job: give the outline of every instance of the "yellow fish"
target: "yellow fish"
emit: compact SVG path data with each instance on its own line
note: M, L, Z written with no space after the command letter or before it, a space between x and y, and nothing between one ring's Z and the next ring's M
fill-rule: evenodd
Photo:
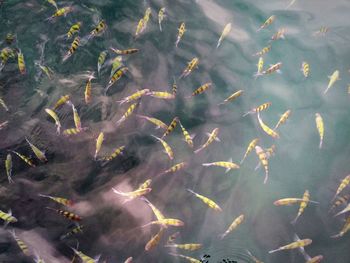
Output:
M263 75L263 71L264 61L263 57L260 57L257 64L257 71L254 75L254 76L256 80L259 76Z
M75 37L71 45L71 46L66 54L63 58L63 62L65 61L74 54L77 49L80 45L80 39L79 37Z
M279 134L275 131L267 126L262 120L260 117L259 111L257 115L258 121L259 123L264 132L270 136L275 139L278 139L279 138Z
M164 246L167 247L181 249L190 251L194 251L199 249L202 248L202 244L194 243L191 243L187 244L168 244Z
M265 175L264 184L266 184L268 179L269 171L268 162L268 158L266 153L260 146L256 145L255 148L256 153L261 163L265 170Z
M69 206L67 207L73 206L73 201L70 200L66 198L60 197L52 196L41 194L38 195L42 197L48 198L56 202L57 203L61 204L65 206Z
M307 78L309 75L310 67L308 63L304 61L303 63L302 61L301 71L302 71L305 78Z
M272 104L271 102L266 102L268 103L264 103L260 105L259 106L252 109L244 114L243 117L249 114L258 113L269 108Z
M101 69L104 64L106 60L106 58L108 54L107 50L102 51L100 54L99 53L97 68L98 75L100 75L100 73Z
M88 40L92 38L102 34L102 33L106 31L107 27L107 25L105 21L103 20L101 20L97 25L90 33L88 36Z
M137 103L133 103L127 110L120 119L116 122L116 126L118 126L123 122L133 113L137 106L138 106L139 102L135 102Z
M165 152L168 156L170 160L173 160L174 159L174 155L173 151L169 145L164 140L153 135L150 135L153 137L160 142L161 142L165 150Z
M176 164L170 168L159 174L162 175L168 174L170 173L174 173L187 167L188 165L188 163L186 162L183 162Z
M175 41L175 46L178 47L178 45L181 39L186 31L186 27L184 22L183 21L180 25L179 30L178 28L178 33L176 43Z
M304 211L306 208L310 200L310 194L308 190L307 189L304 193L304 194L302 198L303 201L300 203L300 207L299 208L298 213L295 219L291 222L293 225L296 224L296 223L298 219Z
M87 82L86 85L84 95L85 103L87 104L91 103L91 92L92 86L91 82L95 77L94 78L94 73L92 73L89 77Z
M5 166L6 172L8 179L9 183L13 183L12 176L12 158L11 154L7 154L7 156L5 162Z
M69 30L66 35L67 35L67 39L69 39L76 33L80 31L81 24L83 23L80 22L76 22L78 23L73 24Z
M284 246L279 247L278 249L272 250L269 251L269 254L279 251L284 250L288 250L295 249L300 247L304 247L309 245L313 242L312 241L311 239L301 239L303 240L298 240Z
M244 91L243 90L239 90L237 91L225 99L222 103L221 103L217 105L222 105L226 103L230 102L234 100L242 95Z
M167 129L164 133L162 137L161 137L162 139L168 135L174 130L177 125L178 121L179 123L179 119L178 117L174 117L174 118L167 128Z
M67 103L69 104L70 103L69 99L70 101L70 95L67 94L67 95L62 96L56 103L53 108L54 111L61 107L63 105Z
M242 164L252 150L256 148L255 147L259 141L259 138L256 138L252 140L249 144L243 158L240 163L241 164Z
M231 29L231 23L227 23L229 24L226 24L218 41L216 48L218 48L221 44L224 38L230 33Z
M122 154L122 153L125 148L125 146L121 146L121 147L116 148L111 155L103 158L101 159L107 162L111 161L112 160L118 156Z
M286 122L289 117L291 113L291 110L288 110L284 113L283 113L278 122L274 128L273 130L275 130L281 125Z
M334 71L332 75L328 77L330 79L327 87L325 91L324 92L325 95L328 91L334 84L337 80L340 80L339 75L339 71L337 70L335 71Z
M201 94L207 90L212 86L212 83L208 82L209 83L206 83L202 85L194 91L190 97L186 97L188 98Z
M116 70L114 74L112 76L106 88L105 89L105 94L106 94L110 87L116 83L128 70L128 68L126 67L121 67L120 69Z
M25 139L38 159L43 162L47 162L48 161L45 155L46 154L34 145L26 138Z
M217 166L221 167L226 168L226 172L225 173L229 172L232 169L238 169L240 168L239 165L236 164L232 162L231 158L228 162L221 161L217 162L209 163L203 163L202 165L206 167L213 166Z
M259 31L265 28L270 25L275 21L276 17L277 16L273 15L269 17L260 27L257 31Z
M80 251L79 251L76 249L71 247L72 251L73 250L75 254L76 255L80 258L83 263L98 263L99 261L100 256L98 256L95 258L94 259L86 255Z
M259 51L252 55L255 56L262 56L270 51L272 46L270 45L267 46L263 48L261 48L263 49ZM261 76L263 74L262 72Z
M162 31L162 21L164 20L165 14L165 7L164 7L160 9L158 13L158 22L160 31Z
M35 165L30 159L23 155L15 151L10 151L15 154L19 157L25 162L32 167L35 167Z
M169 100L170 99L175 99L175 95L167 92L155 91L149 91L147 95L151 96L152 97L163 99Z
M96 140L96 148L94 157L95 161L97 159L97 155L99 152L101 148L102 144L104 140L104 133L102 132L100 132Z
M228 234L238 227L243 221L244 220L244 216L242 213L241 215L234 219L230 226L228 228L223 234L219 235L220 239L222 239Z
M80 117L74 105L72 103L73 117L76 129L81 130L82 130L81 121Z
M20 49L18 51L17 57L18 55L18 66L19 70L22 75L26 73L26 67L24 59L24 56Z
M124 204L134 199L145 195L152 191L152 189L150 188L138 189L134 191L130 192L123 192L118 190L114 188L112 188L113 192L124 197L126 197L126 200L122 203Z
M4 222L5 220L5 226L10 223L15 223L19 221L12 215L12 211L10 209L8 213L6 213L1 210L0 211L0 220L1 218Z
M61 125L59 119L59 118L56 113L52 110L48 108L45 109L45 110L47 113L48 114L54 119L56 127L57 127L57 133L60 134Z
M150 90L148 89L142 89L144 90L140 90L136 92L131 95L126 97L123 99L119 101L116 101L121 105L125 103L128 103L132 101L140 99L142 96L147 95L148 95L148 94Z
M136 116L142 119L144 119L156 125L157 126L156 129L157 129L161 128L165 130L169 127L166 124L158 119L155 118L142 115L138 115L138 113Z
M55 10L57 11L50 17L45 20L52 21L56 18L61 16L65 16L69 13L73 11L73 7L69 6L65 7Z
M155 215L158 221L161 220L165 219L165 217L160 210L153 205L147 198L143 197L141 197L141 200L145 201L148 206L150 206L150 207Z
M11 235L12 235L16 242L19 247L23 253L27 256L31 255L30 254L29 248L28 247L22 240L17 237L14 230L10 230L12 231L9 231Z
M222 210L219 205L218 205L212 200L204 196L197 193L190 189L187 189L187 191L188 191L194 195L198 198L210 208L216 211L222 212Z
M336 238L341 237L350 230L350 216L348 216L345 223L343 227L339 233L339 234L331 236L332 238Z
M190 135L188 132L181 123L179 120L179 123L184 137L184 139L191 149L192 147L193 149L193 139L194 135Z
M159 243L164 233L165 228L163 227L161 227L158 233L149 240L145 246L145 251L149 251L155 248Z
M199 59L196 57L194 58L189 62L188 63L187 67L185 69L182 74L181 73L180 79L184 77L187 77L194 69L198 67Z
M321 148L323 143L324 133L324 124L323 119L319 113L316 113L315 115L316 127L318 131L320 138L319 148Z
M350 174L346 176L341 182L338 188L337 189L336 193L333 199L333 200L348 186L350 182Z
M198 153L209 146L214 140L220 142L220 139L218 138L219 128L215 128L211 133L207 133L208 137L208 139L201 147L194 151L194 153Z

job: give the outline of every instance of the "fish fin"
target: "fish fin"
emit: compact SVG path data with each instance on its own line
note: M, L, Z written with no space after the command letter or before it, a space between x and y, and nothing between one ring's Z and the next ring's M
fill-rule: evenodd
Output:
M282 74L283 72L279 69L275 71L279 74Z
M231 169L232 168L227 168L225 171L225 173L228 173Z
M214 140L218 142L221 142L220 138L218 137L217 136Z
M194 151L195 154L199 153L202 149L203 151L203 148L201 147Z

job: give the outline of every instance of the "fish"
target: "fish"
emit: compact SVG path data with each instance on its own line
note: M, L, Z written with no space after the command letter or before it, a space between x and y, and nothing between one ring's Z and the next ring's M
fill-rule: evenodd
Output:
M333 216L338 216L342 214L346 213L350 211L350 203L348 203L346 207L342 210Z
M126 97L123 99L119 101L116 101L121 105L125 103L129 103L129 102L137 100L141 98L142 96L147 95L150 90L148 89L143 89L141 90L140 90L136 92L131 95Z
M277 146L273 145L269 148L265 149L266 156L269 161L270 157L274 156L276 147ZM261 167L261 163L260 160L255 168L255 171L259 169Z
M122 60L122 56L119 56L115 57L112 61L112 67L110 75L110 78L112 78L112 77L117 70L123 65Z
M45 20L47 20L51 22L52 21L56 18L63 16L65 16L69 13L73 11L73 7L71 6L67 6L56 10L56 12L50 17Z
M262 73L263 71L264 61L263 57L260 57L258 62L257 65L257 71L254 75L254 76L256 80L259 76L263 75Z
M84 227L83 225L79 225L78 223L78 225L68 232L60 237L60 240L63 240L67 238L77 234L79 233L83 233L83 229Z
M61 98L57 101L52 109L54 111L61 107L62 106L67 103L68 105L70 102L70 95L66 94L68 95L61 96Z
M250 142L244 155L244 156L240 162L241 165L247 157L252 151L254 148L255 150L255 147L259 141L259 138L256 138L254 139Z
M166 130L168 127L165 123L160 120L155 118L142 115L137 114L136 116L142 119L144 119L154 124L155 126L156 124L156 129L162 128L162 129Z
M34 254L35 252L35 258L34 259L35 263L45 263L45 262L35 250Z
M234 219L230 226L228 228L223 234L219 235L219 238L222 239L226 236L231 232L234 230L243 222L244 218L244 214L241 214L241 215Z
M186 31L186 27L184 22L183 21L180 25L179 29L178 27L178 32L177 39L175 43L175 46L178 47L178 45L183 36Z
M329 211L330 212L335 211L333 210L342 205L343 205L347 204L350 199L350 194L348 194L341 196L337 196L336 199L338 200L335 200Z
M11 152L15 154L19 157L30 166L32 167L36 167L36 165L27 157L15 151L11 150Z
M145 11L144 17L143 18L145 22L145 27L146 27L150 17L151 13L151 9L149 6Z
M165 141L161 138L159 138L153 135L150 135L153 137L160 142L161 142L162 146L163 145L165 152L168 156L170 160L173 160L174 159L174 155L173 151L166 141Z
M197 95L201 94L207 90L213 85L211 84L213 83L209 82L207 83L206 83L197 88L191 95L191 96L187 98L189 98Z
M24 59L24 56L20 49L18 49L17 58L18 56L18 67L21 74L24 75L26 72L26 67Z
M191 193L201 200L204 203L210 208L216 211L222 212L222 211L221 207L212 200L204 196L197 193L190 189L187 189L187 191Z
M143 18L141 18L138 23L136 28L135 37L136 38L144 31L145 27L145 22Z
M300 205L297 216L296 217L291 223L294 225L295 225L298 219L302 214L306 208L310 200L310 194L308 190L306 190L303 195L302 200L303 200L300 204Z
M127 55L136 53L140 50L139 49L133 48L122 50L116 49L114 48L110 48L113 52L119 55Z
M47 162L48 161L45 155L46 154L34 145L26 138L25 139L31 148L35 155L39 160L43 162Z
M177 84L174 76L174 79L172 87L172 92L175 97L177 93Z
M75 125L75 128L79 130L82 130L81 120L79 115L74 105L72 103L73 117Z
M76 36L78 37L75 37L68 51L65 56L64 56L62 61L64 62L74 54L77 49L80 45L80 37Z
M41 197L48 198L54 201L55 202L63 205L69 207L73 206L74 202L73 201L66 198L54 196L47 195L41 194L37 194Z
M81 260L84 263L98 263L99 261L100 256L98 256L95 258L94 259L86 255L80 251L79 251L76 249L71 247L71 248L74 252L74 254L78 256Z
M278 247L280 248L273 250L271 250L267 253L271 254L274 253L278 251L287 250L295 249L300 247L304 247L309 245L313 242L312 241L311 239L300 239L302 240L298 240L284 246Z
M96 140L96 148L94 157L95 161L97 159L97 155L99 152L101 148L102 144L104 140L104 133L102 132L100 132Z
M239 169L240 167L240 166L232 162L231 158L230 160L226 162L224 161L215 162L211 163L204 163L201 165L206 167L213 166L217 166L221 167L226 168L226 173L230 171L232 169Z
M271 37L270 41L274 41L280 39L285 39L285 30L286 32L285 28L281 28Z
M145 246L145 251L149 251L155 248L159 243L164 233L165 228L163 227L161 227L157 234L150 239Z
M319 113L316 113L315 116L316 127L318 131L320 139L319 148L321 149L322 147L324 135L324 124L323 119Z
M266 102L268 103L264 103L254 108L253 108L244 114L243 117L244 117L250 114L258 113L269 108L272 104L271 102Z
M280 68L282 67L282 63L280 62L277 63L272 65L266 70L262 72L263 75L270 74L276 72L281 73Z
M327 32L328 33L329 32L329 28L325 26L321 26L319 30L315 31L312 35L315 37L321 36L325 36Z
M287 206L299 203L305 202L305 199L303 198L284 198L282 199L276 200L273 204L276 206ZM310 200L306 201L309 203L313 203L318 204L318 202Z
M152 210L156 217L158 221L165 219L165 217L162 212L151 203L148 199L143 196L140 199L144 201Z
M190 135L186 129L184 127L180 121L179 120L179 124L181 128L184 138L185 142L189 145L190 148L193 148L193 141L194 135Z
M109 88L113 85L128 71L128 67L121 67L120 69L116 70L114 74L112 76L106 88L105 89L105 94L106 94Z
M48 4L49 3L57 9L55 10L58 10L57 3L56 4L55 0L47 0Z
M226 24L223 30L217 43L216 49L217 48L221 45L221 44L225 37L228 37L226 36L230 33L231 29L231 23L227 23L229 24Z
M178 122L179 122L179 118L176 116L171 122L164 133L161 138L163 139L164 138L170 134L176 127Z
M140 184L137 190L141 190L147 188L149 188L150 184L151 186L152 180L153 179L147 179L144 183Z
M160 31L162 32L162 21L164 20L165 16L165 9L166 11L165 7L163 7L159 10L158 15L158 22Z
M10 153L8 153L5 162L5 167L7 176L9 183L13 183L12 176L12 157Z
M126 263L132 263L133 261L133 257L129 257L123 262Z
M168 254L171 255L175 257L179 257L184 259L191 263L203 263L203 261L199 260L196 259L191 257L179 254L171 253Z
M164 247L174 248L186 250L190 251L194 251L202 248L203 245L198 243L190 243L186 244L166 244Z
M349 185L350 181L350 174L346 176L341 182L338 188L337 189L335 196L334 195L333 200Z
M59 119L59 118L55 112L53 112L55 111L48 108L45 109L45 110L47 114L48 114L54 119L55 123L55 124L57 128L56 132L59 134L60 134L61 126Z
M230 102L231 102L242 95L244 92L243 90L239 90L235 92L224 100L223 102L218 104L218 105L222 105L227 103Z
M267 53L271 50L272 46L270 45L269 45L265 47L261 50L252 55L253 56L260 56L260 57Z
M50 80L53 78L54 71L49 67L44 65L38 64L37 64L38 66L45 74Z
M10 111L4 100L0 97L0 105L4 108L6 112L9 112Z
M260 27L257 31L259 31L265 28L270 25L276 20L276 17L277 16L273 15L269 17Z
M73 128L66 129L63 131L63 135L67 136L76 135L87 129L88 128L83 128L79 129L75 127Z
M23 253L24 254L29 257L30 253L28 246L23 242L25 241L23 241L17 237L14 230L10 230L12 231L9 231L12 236L15 240L17 244Z
M175 95L171 93L159 91L150 91L146 94L149 96L157 98L169 100L171 99L175 99Z
M103 20L101 20L97 25L89 34L87 38L89 40L93 38L94 37L98 36L102 34L106 31L107 27L107 25L105 21Z
M199 59L196 57L195 57L189 62L188 63L188 64L179 78L187 77L194 69L198 67Z
M5 122L0 123L0 130L4 128L8 125L9 122L7 121L3 121Z
M127 110L120 119L116 122L116 126L118 126L128 118L134 111L139 104L139 102L136 102L129 106L129 108Z
M73 24L70 28L66 35L68 40L69 39L74 35L74 34L79 32L82 24L81 22L76 22L78 23Z
M137 189L137 190L130 192L123 192L118 190L114 188L112 188L113 192L126 198L124 202L122 203L124 204L130 201L143 196L147 194L153 190L150 188Z
M307 62L303 61L302 63L301 70L305 78L307 78L309 75L310 70L310 66Z
M165 175L171 173L175 173L181 170L186 168L187 166L188 168L188 163L186 162L182 162L174 165L170 168L159 174L161 175Z
M5 41L8 45L10 45L15 41L17 36L16 35L12 33L8 33L6 36Z
M331 76L328 76L329 80L328 86L327 87L325 91L324 92L325 95L328 91L334 84L337 80L340 80L339 73L339 72L337 69L336 72L335 70Z
M220 142L220 139L218 138L219 128L215 128L211 133L207 133L208 137L208 139L201 147L194 151L194 153L198 153L209 146L214 140Z
M14 223L18 222L17 218L16 218L12 215L12 211L10 209L7 214L5 211L4 213L1 209L0 211L0 219L1 219L5 222L5 226L6 226L10 223Z
M91 83L92 79L95 79L94 74L94 72L92 72L92 73L88 78L85 88L84 97L86 105L87 104L91 103L92 100L91 95L92 84Z
M107 161L107 162L112 160L116 158L117 156L121 155L125 148L125 146L121 146L117 148L116 148L111 155L110 155L106 157L102 158L102 160Z
M260 146L256 145L255 148L256 153L261 163L265 170L265 175L264 184L266 184L268 179L269 174L269 170L267 154L266 153Z
M66 218L70 220L78 222L82 220L83 219L79 216L71 212L66 211L52 208L50 207L46 207L47 209L52 210Z
M336 238L341 237L350 230L350 216L348 216L345 223L343 227L338 234L331 236L331 238Z
M259 111L257 114L258 121L260 125L264 132L270 136L275 139L278 139L280 137L278 133L272 129L267 126L262 120L260 117Z
M6 64L9 58L14 58L15 56L15 54L14 50L8 47L6 47L2 49L0 53L1 64L0 65L0 73Z
M98 57L98 61L97 68L98 75L100 75L100 73L101 69L104 64L106 60L107 54L108 56L108 52L109 51L105 50L101 52L100 53Z
M178 219L170 218L164 218L164 219L153 221L147 224L142 226L143 227L145 227L151 225L160 225L165 228L167 228L169 226L179 227L184 226L184 222Z
M279 127L281 125L285 123L289 117L291 113L291 110L288 110L282 114L279 120L276 125L273 129L273 130L277 130Z
M169 236L166 244L173 244L176 239L180 234L180 232L175 232L175 233Z

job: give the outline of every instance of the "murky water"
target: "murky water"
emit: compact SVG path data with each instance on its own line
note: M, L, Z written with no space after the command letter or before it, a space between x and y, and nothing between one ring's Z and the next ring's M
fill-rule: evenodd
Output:
M348 44L350 39L349 1L297 0L287 9L289 1L180 0L176 1L57 1L58 8L73 5L73 12L52 21L44 21L56 11L47 1L0 1L1 47L19 48L24 55L27 73L20 74L17 64L17 54L7 62L0 74L0 95L10 110L0 107L0 123L9 121L0 131L0 210L6 212L10 209L18 220L0 231L0 262L32 262L36 253L47 262L71 262L73 255L72 246L90 257L101 255L100 262L122 262L131 256L138 262L187 262L168 253L176 253L199 259L206 254L211 256L207 262L221 262L225 259L240 262L254 262L247 250L264 262L306 262L298 249L271 254L267 252L292 242L295 234L314 241L304 249L311 256L324 255L324 262L350 263L349 234L336 239L330 237L340 232L348 215L335 217L327 212L340 181L350 172L350 130L348 85L350 64ZM125 198L113 193L112 187L125 192L133 191L147 179L153 179L150 192L145 196L168 218L182 219L184 226L167 228L157 247L145 252L145 245L159 230L159 225L139 227L157 219L145 201L136 199L123 204ZM57 135L55 125L44 109L53 107L58 99L67 93L77 110L83 126L89 129L74 136ZM220 142L214 142L197 154L187 145L179 125L165 139L174 152L174 159L170 161L159 142L150 135L161 137L165 131L140 118L136 114L158 118L168 125L176 115L189 133L194 136L194 150L206 142L208 133L219 127ZM264 184L264 168L254 170L259 161L254 149L239 168L225 173L224 167L202 167L203 163L232 160L238 165L253 138L259 138L259 145L264 148L276 144L276 154L269 159L269 180ZM163 100L144 95L135 111L117 128L116 123L133 102L120 105L116 102L141 89L170 92L175 78L178 89L175 100ZM273 41L271 50L263 56L265 70L272 64L282 62L281 74L274 73L253 79L259 57L251 55L269 45L269 39L281 28L285 28L285 38ZM112 60L116 56L109 47L121 49L138 48L138 53L123 56L123 64L129 68L126 74L104 94L109 80ZM249 109L270 101L271 106L260 114L263 122L272 128L286 110L291 109L290 119L278 129L280 139L273 139L261 129L255 114L242 117ZM279 207L273 205L274 201L287 197L301 198L307 188L316 204L310 203L294 226L290 223L298 213L299 204ZM82 44L67 61L61 62L74 38L67 40L64 36L72 25L82 21L80 33ZM61 240L60 237L74 228L75 224L46 207L71 211L82 217L83 232ZM169 235L180 231L175 243L200 243L204 246L198 251L188 252L164 247ZM96 139L100 132L104 132L104 140L97 159L110 155L117 147L125 146L124 153L106 164L94 159ZM74 127L72 106L66 104L56 111L64 130ZM190 189L215 201L224 211L214 211L185 189ZM136 26L149 6L151 13L147 28L135 39ZM70 198L76 203L68 209L37 194ZM241 213L246 217L240 226L222 240L218 238ZM96 78L92 82L92 103L85 104L84 93L88 77L94 70ZM31 256L24 256L8 230L15 230L17 236L29 246ZM86 42L85 38L103 18L108 30ZM321 150L315 120L315 112L322 116L324 124L324 140ZM26 138L46 153L47 163L38 161L25 139ZM187 77L179 79L188 62L195 57L199 57L199 65ZM156 176L180 161L188 163L186 168L173 174ZM210 81L213 87L202 94L187 99L197 87ZM98 55L108 49L108 56L99 76L96 71ZM328 78L337 69L341 79L325 94ZM5 164L8 153L12 155L12 184L7 181ZM230 22L232 29L219 48L215 48L224 26ZM224 105L217 105L237 90L244 90L243 95ZM187 28L177 48L175 44L178 28L183 21ZM38 68L37 63L48 66L55 72L50 79ZM160 33L158 24L158 12L161 7L167 8ZM271 14L277 19L265 29L255 32ZM303 60L310 64L310 74L306 79L300 70ZM36 167L31 167L9 150L31 158ZM7 33L16 34L16 40L10 45L5 40ZM329 29L325 34L314 35L323 25ZM340 196L349 193L349 188L345 188Z

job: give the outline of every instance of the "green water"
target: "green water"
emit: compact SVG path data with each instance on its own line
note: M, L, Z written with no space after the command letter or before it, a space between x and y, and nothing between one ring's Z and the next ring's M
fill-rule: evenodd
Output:
M10 209L18 221L0 230L0 262L33 262L35 251L47 262L71 262L74 248L79 241L79 250L91 257L101 255L100 262L122 262L132 255L134 262L187 262L179 258L169 256L169 251L199 259L206 254L211 255L209 262L222 262L227 259L243 262L253 262L246 253L247 249L263 262L306 262L299 250L267 253L271 250L292 242L294 234L314 241L305 250L310 256L323 255L323 262L350 263L349 233L337 239L330 238L341 230L348 215L336 217L328 213L331 201L341 180L349 173L350 131L348 86L350 65L348 44L350 39L349 1L298 0L287 10L289 1L216 0L160 1L91 1L57 2L59 7L73 5L74 11L51 22L45 20L56 11L47 1L0 1L0 31L1 47L20 48L25 57L26 75L19 74L16 58L11 58L0 73L0 95L9 107L9 113L0 106L0 123L9 122L0 132L0 210L6 212ZM112 187L125 191L133 191L148 178L153 179L152 190L146 197L168 217L180 219L186 224L181 228L169 227L157 247L146 253L144 246L159 230L159 226L137 228L155 219L151 210L141 199L122 204L123 198L113 193ZM207 141L207 133L218 127L220 142L214 142L199 154L194 154L184 140L179 126L165 139L173 150L175 158L171 162L163 150L162 145L149 135L161 137L164 131L136 117L134 113L155 117L169 124L176 115L190 134L194 134L194 150ZM54 123L44 110L68 93L80 116L83 127L89 127L88 131L69 137L57 135ZM259 137L259 145L264 148L276 144L276 154L269 159L269 180L263 185L264 169L253 170L259 161L254 149L239 169L228 172L219 167L202 167L203 163L232 160L239 164L250 141ZM101 73L97 76L97 60L100 52L111 47L122 49L139 48L139 53L124 56L123 63L130 69L105 95L104 90L109 80L111 59L116 56L110 51ZM178 88L176 99L168 101L145 96L133 114L117 128L115 124L125 112L131 103L120 105L115 102L141 89L170 92L175 77ZM83 217L84 232L60 241L60 237L74 227L74 223L45 208L67 209L47 199L37 197L39 193L72 199L76 204L69 210ZM79 37L85 37L102 18L109 28L103 34L90 40L76 51L66 62L61 62L72 41L62 37L75 22L82 21ZM251 56L266 46L272 35L282 26L286 31L284 39L274 41L270 52L264 55L264 68L282 61L282 74L275 73L254 79L258 57ZM291 109L291 117L277 130L281 138L273 139L261 130L255 114L242 117L247 110L266 102L273 103L260 117L272 128L286 110ZM311 199L321 204L309 204L295 226L290 223L298 213L298 205L277 207L272 204L275 200L287 197L301 197L306 189L310 191ZM117 147L125 145L125 153L105 165L93 159L96 139L101 130L105 137L99 157L108 155ZM164 247L169 235L177 231L181 232L175 243L202 243L202 249L193 252L177 251ZM5 162L9 149L31 157L37 166L32 168L13 154L12 185L7 180ZM63 130L74 127L72 108L67 105L57 110ZM188 187L220 204L222 212L212 210L188 192ZM217 239L240 213L246 215L243 223L222 241ZM152 11L146 30L135 40L135 29L148 6ZM85 105L84 94L87 77L94 70L97 78L92 81L92 103ZM26 142L25 137L47 153L48 163L40 163ZM320 113L324 122L325 132L323 146L319 149L319 137L315 122L315 113ZM190 165L182 171L156 178L157 174L184 160ZM28 246L32 255L25 257L8 231L12 229ZM198 68L185 78L179 79L188 62L195 57L199 58ZM325 94L328 78L335 70L339 70L341 79ZM207 82L212 82L212 88L203 94L187 99L195 89ZM232 29L219 48L215 48L224 26L231 21ZM34 64L39 61L56 72L51 80ZM186 31L177 49L175 45L178 26L185 21ZM244 94L229 104L217 105L238 89ZM166 7L166 16L162 23L163 31L159 31L157 14L161 7ZM264 30L255 32L265 20L275 14L276 20ZM310 75L306 79L300 70L303 61L310 63ZM3 41L8 33L16 34L16 41L10 45ZM325 35L313 36L323 25L330 29ZM350 193L347 187L340 195Z

